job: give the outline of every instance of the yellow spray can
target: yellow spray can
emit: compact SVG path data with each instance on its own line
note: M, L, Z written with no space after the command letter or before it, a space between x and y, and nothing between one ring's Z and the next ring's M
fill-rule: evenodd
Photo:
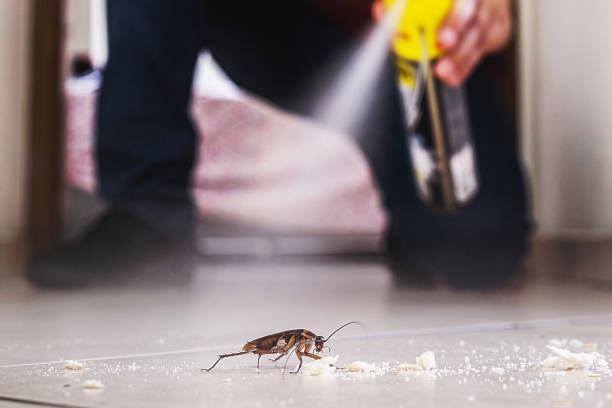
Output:
M454 211L470 202L478 190L478 181L469 115L463 89L448 87L433 74L432 66L435 60L443 55L437 44L438 31L453 5L453 0L383 0L388 10L395 6L402 7L393 38L393 47L396 59L398 86L401 94L408 134L408 144L419 194L425 203L435 209L448 212ZM421 118L428 115L428 120Z

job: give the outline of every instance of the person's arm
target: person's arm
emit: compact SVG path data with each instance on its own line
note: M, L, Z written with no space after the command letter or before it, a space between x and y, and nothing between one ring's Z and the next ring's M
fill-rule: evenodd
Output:
M440 59L435 67L436 75L451 86L457 86L461 84L486 54L496 51L505 46L511 36L512 26L511 0L456 0L452 10L439 31L438 39L440 47L445 50L445 55Z

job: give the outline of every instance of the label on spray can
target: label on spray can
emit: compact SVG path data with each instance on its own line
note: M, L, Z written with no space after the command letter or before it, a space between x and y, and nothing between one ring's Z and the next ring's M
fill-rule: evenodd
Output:
M444 149L446 153L446 158L439 157L436 141L432 134L432 127L427 117L430 109L425 93L424 77L420 63L397 57L396 62L399 88L407 130L408 143L417 189L423 201L433 208L448 209L444 199L442 178L445 177L443 170L445 166L450 180L452 199L455 207L467 204L478 192L478 182L474 148L471 136L468 111L463 88L452 88L436 80L436 93L440 106ZM446 163L440 163L444 159Z

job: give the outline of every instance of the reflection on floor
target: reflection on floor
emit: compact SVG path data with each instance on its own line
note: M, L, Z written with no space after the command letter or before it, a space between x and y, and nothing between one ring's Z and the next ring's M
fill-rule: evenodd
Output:
M63 406L147 406L284 407L371 406L377 403L392 407L461 406L479 407L502 406L565 406L612 407L612 373L604 366L557 372L544 371L538 363L552 353L545 346L551 343L574 352L597 353L612 364L612 297L608 290L575 282L533 281L520 289L484 294L396 289L386 270L375 263L289 262L278 263L219 263L201 266L196 283L188 289L155 289L40 293L18 280L3 282L0 292L0 392L8 407L20 400ZM367 327L350 326L329 341L325 355L339 356L338 365L344 367L356 359L377 365L374 373L358 374L337 370L326 376L283 375L284 360L275 363L263 358L261 372L255 371L257 356L247 355L225 360L210 373L202 373L199 368L208 367L219 353L237 351L247 340L283 330L303 327L325 336L342 323L358 319ZM437 369L403 373L395 369L399 363L415 363L415 357L428 349L435 353ZM65 360L79 360L85 367L79 370L64 369ZM100 380L104 389L84 389L87 380ZM287 365L291 370L297 366L293 355Z

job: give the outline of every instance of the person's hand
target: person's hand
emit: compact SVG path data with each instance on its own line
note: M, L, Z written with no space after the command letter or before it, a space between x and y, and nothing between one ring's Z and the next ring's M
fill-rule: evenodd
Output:
M508 42L512 31L511 0L455 0L453 7L438 33L438 44L446 52L434 68L436 75L450 86L459 86L467 77L485 55L501 48Z
M450 86L459 86L467 77L485 55L501 48L508 42L512 31L511 0L455 0L453 8L439 30L438 37L438 43L445 53L434 68L436 75ZM375 20L380 20L385 12L382 0L376 0L372 7L372 14Z

